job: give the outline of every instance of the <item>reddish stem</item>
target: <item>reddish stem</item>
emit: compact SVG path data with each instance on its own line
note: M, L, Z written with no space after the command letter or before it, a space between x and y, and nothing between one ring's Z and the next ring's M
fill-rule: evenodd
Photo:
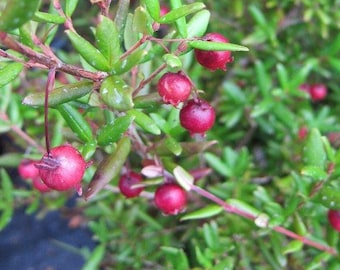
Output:
M49 72L45 89L45 93L44 112L44 121L45 135L46 149L49 156L50 154L50 142L49 137L48 118L48 100L49 94L53 89L55 81L56 68L54 66Z
M257 218L255 215L248 213L229 204L224 201L211 193L197 186L193 185L191 185L191 190L192 190L204 197L210 200L223 207L223 208L226 212L233 213L246 218L249 219L254 220ZM307 245L314 247L318 249L326 252L330 254L335 255L337 254L337 252L334 248L318 243L303 236L297 234L280 226L276 226L272 228L272 229L284 235L302 242Z

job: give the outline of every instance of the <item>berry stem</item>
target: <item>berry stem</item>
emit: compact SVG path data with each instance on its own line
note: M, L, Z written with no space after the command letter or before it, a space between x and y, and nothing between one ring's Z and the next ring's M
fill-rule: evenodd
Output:
M248 213L229 204L224 201L211 193L195 185L190 185L190 189L194 191L204 197L214 202L222 207L226 212L233 213L246 218L249 219L254 220L257 218L255 215ZM333 248L316 242L303 236L297 234L280 226L276 226L272 228L273 230L289 237L297 240L300 241L305 244L326 252L330 254L335 255L337 254L337 251Z
M44 120L45 136L46 150L48 154L49 156L50 154L50 141L49 137L48 118L48 100L49 94L53 89L55 81L56 68L54 67L49 70L46 86L45 89L45 93L44 112Z

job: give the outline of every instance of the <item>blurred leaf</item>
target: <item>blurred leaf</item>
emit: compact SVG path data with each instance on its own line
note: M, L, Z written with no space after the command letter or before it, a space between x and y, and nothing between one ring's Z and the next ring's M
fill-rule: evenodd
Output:
M96 29L96 43L101 53L107 60L110 66L119 61L119 57L121 54L119 35L117 28L113 21L108 18L104 16L100 16L100 22Z
M131 140L127 137L123 137L118 141L116 149L99 164L97 169L85 193L85 199L88 200L94 196L110 182L114 178L119 175L124 164L130 152L131 148Z
M159 0L146 0L145 3L147 10L152 18L156 21L159 19L160 15L160 5Z
M272 87L272 81L270 78L269 74L268 74L264 65L262 61L256 60L255 65L255 70L256 74L257 84L261 93L265 98L270 96L269 95L270 91Z
M100 267L100 265L103 260L105 253L106 249L105 245L98 245L92 252L92 253L88 259L87 259L85 264L82 268L82 270L90 270L99 269Z
M340 186L336 185L328 185L326 184L320 189L316 197L315 196L315 200L323 205L328 208L335 209L340 209Z
M232 199L227 199L226 202L231 205L241 210L254 216L259 216L257 215L261 214L261 211L260 211L249 204L243 201L236 199L234 199L230 198Z
M308 270L314 270L323 269L323 267L326 263L332 256L332 255L326 252L324 252L314 256L314 257L311 262L310 262L307 264L305 269Z
M221 206L217 205L208 205L203 208L192 212L187 214L182 217L181 216L181 221L196 219L200 219L209 218L216 215L221 214L219 213L223 212L223 208Z
M19 63L9 63L2 67L0 67L0 88L1 88L9 83L15 79L20 73L23 67L23 64Z
M22 159L23 158L22 154L16 153L12 152L14 153L9 152L11 153L6 153L2 155L0 155L0 167L17 167Z
M128 15L130 4L130 0L121 0L115 5L117 6L114 21L115 25L117 26L118 32L122 34Z
M306 142L303 153L303 158L305 165L319 167L320 169L324 169L325 168L326 158L326 153L323 144L322 138L320 133L318 129L314 128L309 132Z
M189 20L189 21L187 25L187 31L188 33L187 38L202 37L205 33L208 27L209 22L210 18L210 12L207 10L202 10L198 12Z
M218 42L207 41L199 40L195 40L197 41L192 41L188 42L189 45L194 48L202 50L217 51L248 51L250 50L246 47L239 45L230 43Z
M73 46L86 61L89 64L95 68L99 70L105 71L109 71L109 66L110 66L108 61L100 52L97 48L96 48L89 42L78 34L70 30L66 30L65 32L69 38Z
M60 86L52 90L49 94L49 106L53 107L54 106L74 100L82 97L89 93L93 88L93 82L87 81L81 81L74 83ZM45 100L45 92L38 92L29 95L24 98L22 102L23 104L31 106L44 106Z
M78 4L79 0L65 0L65 14L69 17L71 17L75 10Z
M1 208L0 215L0 231L5 228L5 227L11 220L13 213L14 204L13 206L14 199L13 194L13 186L10 178L6 171L4 169L0 169L0 178L1 182L0 195L0 210Z
M175 72L179 71L182 67L182 62L179 57L172 54L164 54L163 57L162 57L167 66L167 67L171 72Z
M135 117L130 115L126 115L118 118L114 120L114 121L103 126L98 130L98 137L97 135L98 144L102 146L109 145L109 144L117 142L123 135L128 129L130 125L133 121Z
M177 270L189 269L189 262L187 257L183 249L180 249L172 247L161 246L161 250L164 251L166 257L171 264L172 265L172 269Z
M223 176L227 177L231 175L232 173L226 164L217 156L211 153L205 153L204 156L209 165L215 170Z
M134 121L139 127L145 131L155 135L160 135L161 133L161 131L152 118L151 118L146 114L138 110L133 109L128 111L127 110L127 114L135 118Z
M159 19L158 22L164 24L168 24L173 23L177 20L188 15L199 11L206 7L205 6L203 3L196 2L198 3L189 4L187 5L183 5L180 7L175 8L170 11Z
M182 153L182 148L180 144L172 137L171 136L167 136L164 142L166 147L175 155L178 156Z
M56 24L62 24L65 22L65 18L58 15L44 12L36 11L33 17L33 20L39 22L51 23Z
M78 138L84 142L89 142L93 141L93 136L91 127L83 117L81 113L71 105L66 103L57 106L57 110L58 110L65 120L67 124L75 134L76 134Z
M111 108L120 111L125 111L130 109L133 107L132 94L133 90L131 86L130 86L122 79L118 76L112 75L106 78L105 78L101 85L100 89L100 93L101 97L105 103L107 105Z
M306 166L301 169L301 173L302 175L310 177L314 179L315 180L326 180L328 176L328 175L323 169L318 166Z
M31 0L27 1L19 0L7 0L5 8L2 10L0 18L0 31L9 31L19 27L24 24L32 18L35 12L38 8L41 0Z
M133 17L133 21L132 28L134 32L137 32L145 34L151 34L152 32L152 28L151 23L145 9L141 6L136 9Z

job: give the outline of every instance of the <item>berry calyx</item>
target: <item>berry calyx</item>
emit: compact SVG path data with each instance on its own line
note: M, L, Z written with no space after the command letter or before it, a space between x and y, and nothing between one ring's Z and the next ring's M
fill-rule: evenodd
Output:
M310 90L310 95L313 101L320 101L326 98L328 91L325 85L323 84L312 84Z
M195 49L194 51L196 59L201 65L212 71L214 71L218 69L226 70L226 64L233 61L233 59L230 51L209 51L205 50ZM218 42L227 43L230 41L222 35L218 33L209 33L203 37L203 40L206 41Z
M157 86L158 92L161 97L165 103L169 103L173 105L173 106L177 106L180 102L187 100L191 93L192 85L189 79L184 75L180 73L174 73L168 72L163 75L159 80Z
M339 210L335 210L331 209L328 212L328 220L331 226L336 230L340 232L340 212Z
M176 215L181 212L185 210L187 202L187 196L185 190L178 185L173 183L168 183L162 185L158 187L155 193L154 200L154 202L157 208L160 209L163 214L168 215Z
M39 171L37 167L34 165L39 161L27 159L25 159L21 161L18 167L18 172L20 177L25 180L35 178L39 176Z
M134 187L134 185L139 184L142 182L142 176L139 174L131 171L127 173L122 175L119 180L119 187L120 191L125 197L130 198L136 197L145 189L142 187Z
M42 158L40 162L36 165L39 170L39 174L42 180L49 188L60 191L65 191L74 188L78 190L81 188L80 183L83 177L87 164L79 152L79 151L70 145L63 145L51 149L50 153L46 153Z
M180 122L181 126L188 130L191 135L196 134L200 134L204 135L206 131L207 131L213 127L215 120L215 111L213 107L206 101L201 99L190 99L187 103L180 111Z

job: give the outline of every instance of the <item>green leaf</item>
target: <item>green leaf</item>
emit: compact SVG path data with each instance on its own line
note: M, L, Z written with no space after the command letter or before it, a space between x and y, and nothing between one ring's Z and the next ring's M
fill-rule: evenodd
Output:
M203 208L187 214L183 216L180 220L182 221L196 219L200 219L209 218L216 215L221 214L219 213L223 212L223 208L221 206L217 205L208 205Z
M0 167L17 167L22 159L22 154L14 153L7 153L0 156Z
M31 19L38 8L41 0L8 0L4 9L2 10L0 18L0 31L9 31L19 27L24 24Z
M65 18L58 15L44 12L36 11L34 15L33 20L39 22L51 23L58 24L62 24L65 22Z
M93 82L87 81L82 81L66 85L60 86L52 90L49 94L49 106L52 107L80 98L88 94L93 88ZM40 92L38 93L34 93L27 96L23 99L22 103L26 105L33 106L44 106L45 98L45 92Z
M127 111L127 114L134 117L135 118L134 122L142 129L145 131L155 135L160 135L161 133L161 131L154 121L154 120L144 113L138 110L134 109Z
M197 41L192 41L188 42L189 45L194 48L202 50L217 51L248 51L250 50L246 47L239 45L230 43L220 42L205 41L201 40L195 40Z
M180 18L175 21L175 23L176 29L179 34L182 38L186 38L187 36L187 24L185 16ZM183 0L170 0L170 4L171 10L173 10L179 8L183 6L182 1Z
M99 70L105 71L109 71L109 66L110 66L108 61L98 49L94 47L91 43L76 33L70 30L66 30L65 32L69 38L72 44L77 51L86 61L89 64L95 68Z
M323 205L328 208L335 209L340 209L340 186L330 185L324 185L319 191L317 197L316 195L316 200Z
M210 12L207 10L202 10L198 12L189 20L189 21L187 25L187 30L188 34L187 36L188 38L201 37L206 33L209 23L210 19Z
M122 33L125 25L126 19L127 19L130 6L130 0L120 0L116 5L116 12L114 20L114 22L117 27L119 33Z
M0 69L0 88L1 88L6 85L12 81L18 76L21 71L23 67L23 64L19 63L11 63L7 64Z
M205 5L202 3L198 2L196 3L185 5L183 5L180 7L172 9L172 10L163 16L158 20L159 23L164 24L168 24L173 23L177 20L181 18L191 14L199 11L205 8Z
M134 31L133 28L133 18L134 18L133 14L128 14L125 25L124 30L124 45L126 50L130 48L139 41L139 33Z
M177 181L184 189L188 191L192 189L191 188L194 182L194 177L188 172L183 168L180 166L176 166L173 171L175 177Z
M164 54L163 57L162 57L167 66L169 71L174 72L175 72L179 71L182 67L182 62L179 57L172 54Z
M112 67L110 73L114 75L119 75L125 73L129 71L135 66L140 63L143 58L147 55L147 51L145 50L137 50L132 53L128 55L128 56L121 60L119 59Z
M230 199L226 200L227 203L245 212L254 215L252 216L257 216L262 213L260 211L247 203L243 201L236 199Z
M145 2L146 8L149 13L149 14L156 22L159 19L160 15L160 5L159 0L146 0Z
M171 263L172 267L171 269L177 270L190 269L188 259L183 249L180 249L172 247L168 247L162 246L161 249L164 253L168 261Z
M83 117L80 112L71 105L66 103L57 106L57 110L58 110L65 120L67 124L71 129L78 137L78 138L84 142L91 142L93 141L93 137L92 130L88 123L87 122Z
M133 18L133 23L132 27L135 32L137 32L145 34L151 34L152 32L152 27L145 9L144 8L140 6L135 11Z
M306 142L303 153L303 159L306 166L314 166L323 169L325 168L326 158L326 152L324 148L322 137L318 129L314 128L309 132Z
M264 97L268 97L272 86L272 81L270 75L267 73L266 68L262 62L258 60L255 63L255 68L257 83L259 89ZM272 103L273 103L271 99L270 101Z
M98 269L100 268L100 264L102 261L104 257L106 250L106 249L105 245L98 245L93 251L90 257L88 258L87 259L85 264L82 268L82 270L91 270Z
M302 175L310 177L314 179L315 180L326 180L328 176L328 175L323 169L318 166L306 166L301 169L301 173Z
M106 157L99 165L91 181L85 194L85 199L87 200L91 198L95 195L102 189L114 178L119 175L124 164L130 152L131 148L131 140L127 137L122 137L117 144L117 146L113 153Z
M168 135L164 142L165 146L175 155L178 156L182 153L182 149L183 150L181 146L173 137L169 136Z
M215 155L211 153L205 153L204 156L209 165L220 174L223 176L227 177L231 175L231 172L228 167L220 158Z
M290 90L290 86L288 74L286 69L285 66L280 63L279 62L276 66L278 77L280 84L281 88L286 91L288 91Z
M80 0L65 0L65 12L66 16L71 17L75 10L79 1Z
M125 115L115 119L113 123L110 123L100 128L98 132L97 140L99 145L104 146L117 142L123 135L127 130L130 125L134 119L134 117L129 115Z
M121 54L120 42L119 37L119 33L117 28L113 21L108 18L104 16L100 16L100 21L101 21L98 25L96 29L96 43L100 52L107 60L110 66L111 66L118 61Z
M12 217L14 208L13 187L10 177L4 169L0 169L0 179L1 183L0 194L0 202L1 200L0 209L0 231L10 222Z
M106 78L101 85L100 90L100 94L102 99L106 105L113 109L120 111L125 111L130 109L134 106L133 102L132 97L133 88L124 82L125 81L118 76L113 75Z

